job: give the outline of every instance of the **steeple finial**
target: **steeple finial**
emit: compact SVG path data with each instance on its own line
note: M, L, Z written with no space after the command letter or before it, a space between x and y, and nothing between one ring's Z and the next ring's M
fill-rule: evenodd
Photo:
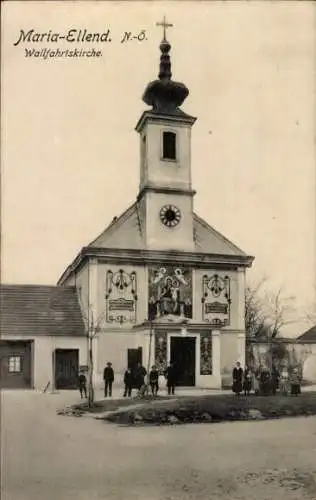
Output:
M171 70L171 64L169 52L172 47L166 38L166 29L173 26L173 24L167 23L165 15L162 21L155 24L162 27L163 27L163 39L160 45L161 56L160 56L159 79L148 84L143 96L143 101L148 105L152 106L153 110L168 114L176 112L190 92L185 85L179 82L175 82L171 80L172 75Z
M162 80L170 80L172 76L171 69L171 63L169 53L171 47L170 43L166 40L166 29L169 27L173 27L173 24L167 23L165 15L162 22L155 23L157 24L155 25L163 27L163 39L160 45L161 54L160 58L159 79Z
M173 27L173 24L167 23L166 19L165 15L162 22L158 22L157 21L156 26L160 26L163 27L163 41L166 41L166 29L170 27Z

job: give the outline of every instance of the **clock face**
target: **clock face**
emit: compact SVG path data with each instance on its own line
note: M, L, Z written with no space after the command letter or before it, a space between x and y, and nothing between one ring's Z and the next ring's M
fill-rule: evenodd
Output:
M180 221L181 217L181 213L179 209L176 206L172 205L166 205L161 208L160 213L160 219L163 224L168 227L173 227L177 225Z

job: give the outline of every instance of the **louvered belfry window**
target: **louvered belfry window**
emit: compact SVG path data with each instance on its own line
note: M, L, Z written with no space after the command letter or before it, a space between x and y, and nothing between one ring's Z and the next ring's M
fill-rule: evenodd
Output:
M176 160L176 134L173 132L163 132L163 159Z

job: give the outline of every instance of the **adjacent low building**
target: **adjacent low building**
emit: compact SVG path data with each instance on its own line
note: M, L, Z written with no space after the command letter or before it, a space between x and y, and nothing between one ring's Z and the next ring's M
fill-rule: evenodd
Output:
M76 288L68 287L31 285L2 285L0 289L1 317L0 328L0 388L35 388L43 391L48 384L53 385L60 389L76 387L76 379L79 367L87 364L87 340L85 334L85 326L80 307Z

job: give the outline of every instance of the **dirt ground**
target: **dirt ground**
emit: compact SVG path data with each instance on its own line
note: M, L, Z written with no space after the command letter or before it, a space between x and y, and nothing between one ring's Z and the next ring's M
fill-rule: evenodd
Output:
M79 418L57 416L55 409L65 403L59 395L43 394L19 391L4 391L1 396L1 426L2 500L172 500L268 500L272 498L280 500L316 500L316 417L289 419L270 421L225 423L221 424L185 425L177 427L132 428L122 427L96 420L90 416Z

